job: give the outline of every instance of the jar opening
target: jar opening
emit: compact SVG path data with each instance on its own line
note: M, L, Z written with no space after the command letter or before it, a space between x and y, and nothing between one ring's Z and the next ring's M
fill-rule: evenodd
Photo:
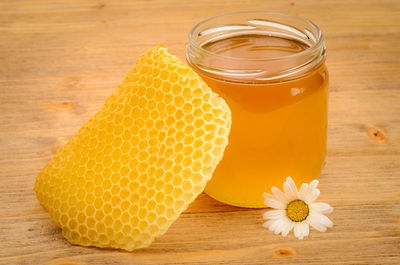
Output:
M256 80L266 81L278 79L284 77L296 77L321 63L325 57L325 48L322 31L312 22L303 18L291 15L279 13L256 11L245 11L225 14L207 19L199 23L190 31L186 54L188 62L195 67L218 78L235 81Z

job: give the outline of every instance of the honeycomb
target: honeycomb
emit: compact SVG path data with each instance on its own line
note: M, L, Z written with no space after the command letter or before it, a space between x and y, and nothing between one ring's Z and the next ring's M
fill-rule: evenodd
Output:
M222 157L227 144L231 122L230 111L226 103L209 88L191 68L181 63L177 57L171 55L161 46L157 46L142 56L117 88L106 101L104 105L52 159L41 171L37 177L34 189L40 202L49 213L54 222L61 228L63 236L72 244L105 248L118 248L130 251L150 245L155 237L162 235L204 188Z

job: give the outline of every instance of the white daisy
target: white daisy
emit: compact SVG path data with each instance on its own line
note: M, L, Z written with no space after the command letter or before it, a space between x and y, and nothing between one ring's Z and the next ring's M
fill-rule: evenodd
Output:
M317 188L319 181L314 179L310 184L303 183L299 192L292 178L288 177L283 185L284 192L275 187L270 188L273 195L264 192L265 205L276 209L264 213L264 219L270 219L262 225L277 234L281 234L285 237L294 227L294 235L301 240L309 234L309 225L310 225L320 232L325 232L328 227L332 227L333 225L332 221L323 214L332 213L333 209L328 203L314 202L320 194L320 192Z

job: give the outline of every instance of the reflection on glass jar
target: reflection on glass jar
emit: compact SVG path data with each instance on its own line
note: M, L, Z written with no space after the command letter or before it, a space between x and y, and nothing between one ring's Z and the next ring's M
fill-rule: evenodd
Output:
M318 177L323 165L326 152L328 74L325 64L325 47L321 30L313 23L303 18L279 13L261 12L239 12L222 15L205 20L196 25L190 33L186 53L188 63L204 80L213 90L226 100L232 112L232 126L228 145L223 158L214 173L205 190L210 196L225 203L245 207L264 207L262 192L269 192L272 186L281 187L287 176L291 176L297 183L308 182Z

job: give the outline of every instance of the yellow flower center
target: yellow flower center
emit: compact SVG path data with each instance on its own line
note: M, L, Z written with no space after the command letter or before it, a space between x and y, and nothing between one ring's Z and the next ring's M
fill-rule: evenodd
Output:
M299 222L303 221L308 217L309 213L309 208L307 204L302 200L297 199L292 201L287 205L286 212L286 213L289 219L295 222Z

